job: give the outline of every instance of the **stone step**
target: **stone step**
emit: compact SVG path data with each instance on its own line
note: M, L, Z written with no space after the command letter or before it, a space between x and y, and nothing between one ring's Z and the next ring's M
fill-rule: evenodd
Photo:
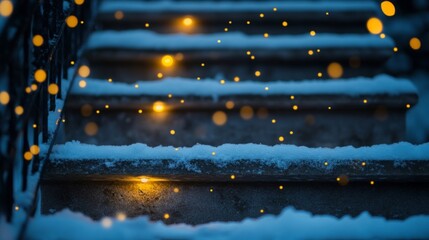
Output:
M145 143L151 146L163 145L182 146L192 146L198 143L213 145L219 145L225 143L260 143L270 145L284 143L311 146L325 146L329 147L349 145L357 146L396 142L404 139L406 110L417 103L416 88L407 80L397 80L385 74L372 79L362 78L332 81L275 82L265 83L251 81L235 83L228 80L224 85L213 80L167 79L161 81L141 82L134 84L129 84L87 79L85 88L80 88L77 81L66 105L66 123L64 129L64 141L78 140L87 143L102 145L126 145L138 142Z
M427 182L429 178L429 144L417 146L405 143L358 148L348 147L329 149L279 145L273 147L261 145L224 145L217 147L198 145L191 148L156 147L152 148L142 144L136 144L129 146L97 146L81 144L77 142L71 142L55 146L44 171L42 183L42 213L53 213L65 208L81 212L96 219L106 216L114 216L120 211L131 217L148 214L152 220L161 220L166 212L171 216L166 223L181 223L198 224L213 221L238 221L248 217L259 217L261 213L278 214L284 207L291 206L318 214L329 214L340 217L346 215L357 215L364 211L390 218L400 219L419 214L428 214L429 186Z
M347 77L378 74L385 62L393 53L394 42L389 37L383 38L368 34L345 35L329 34L319 34L313 37L309 35L297 35L271 36L267 38L260 36L248 36L238 33L228 33L197 35L158 34L153 32L142 30L130 31L107 31L95 32L90 38L85 54L88 64L92 70L91 77L103 79L112 78L118 81L127 81L134 82L138 80L154 79L160 72L165 76L175 76L191 78L213 78L219 75L231 79L237 76L243 79L264 80L310 79L317 77L320 72L325 78L331 77L327 72L328 66L333 62L337 62L342 66L342 71L335 69L330 70L332 77L342 76ZM260 77L255 76L256 71L262 72Z
M267 32L273 35L278 34L292 34L309 33L310 31L344 33L367 33L366 24L367 20L380 14L379 6L373 1L337 1L248 1L244 2L236 1L203 1L198 3L190 1L160 1L156 2L138 1L107 1L102 4L97 20L99 29L141 29L145 28L162 33L185 33L189 34L202 33L224 32L226 27L228 31L238 31L250 34L263 34ZM287 25L282 24L286 21Z

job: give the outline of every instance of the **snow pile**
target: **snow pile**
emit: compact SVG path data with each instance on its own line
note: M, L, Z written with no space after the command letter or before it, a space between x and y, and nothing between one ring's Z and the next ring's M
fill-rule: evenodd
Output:
M282 166L289 162L298 161L324 161L328 160L332 162L344 160L391 160L396 161L419 160L429 160L429 143L418 145L403 142L389 145L376 145L368 147L362 147L356 148L351 146L331 148L311 148L303 146L287 145L280 145L270 146L259 144L225 144L217 147L205 145L197 145L190 147L175 148L171 146L165 147L164 146L152 147L139 143L126 146L112 146L106 145L100 146L85 144L75 141L68 142L63 145L55 145L50 156L50 161L79 160L99 159L101 160L124 161L135 160L139 161L150 160L160 160L171 159L176 161L185 163L191 160L203 160L212 161L221 165L229 162L233 162L238 160L261 161Z
M178 2L158 1L154 2L134 1L124 1L104 2L99 10L103 13L107 13L114 12L118 10L129 12L182 12L187 15L190 12L221 12L229 11L233 12L238 11L242 12L245 11L260 13L266 11L271 11L275 7L277 8L279 13L286 13L308 11L328 12L345 11L378 11L378 7L376 3L369 1L337 1L339 0L334 1L329 1L279 1L259 2L255 1L247 2L241 2L233 1L229 2L225 1L221 2L203 1L197 3L193 2Z
M147 217L140 217L123 221L112 219L104 219L100 221L94 221L83 215L66 210L52 215L35 217L30 223L26 234L26 239L101 239L105 240L110 239L382 239L426 239L429 235L429 216L414 216L402 221L396 220L389 220L379 217L374 217L365 212L355 218L347 216L338 219L329 215L313 216L309 212L297 211L292 208L286 208L279 216L267 215L257 219L246 219L241 222L217 222L194 226L180 224L168 226L161 222L150 222Z
M216 79L207 79L198 81L194 79L176 78L173 77L162 80L150 81L142 81L132 84L118 82L110 83L104 80L86 79L86 88L81 88L76 80L72 90L74 94L100 96L135 96L139 95L164 96L171 94L175 96L198 96L213 97L230 95L303 95L320 94L343 95L355 96L364 95L386 94L390 95L409 94L416 94L417 90L410 81L403 79L396 79L387 75L379 75L373 78L360 77L349 79L341 79L333 81L326 81L320 80L287 82L281 81L265 83L264 82L246 81L222 85ZM134 88L137 83L140 88ZM264 90L269 86L269 91Z
M266 38L262 36L249 36L242 33L221 33L192 35L176 34L159 34L146 30L128 30L126 31L101 31L93 33L90 37L88 41L87 49L109 49L116 48L133 50L133 49L154 51L159 50L178 50L176 51L210 49L216 50L223 49L236 49L246 51L250 49L271 49L277 51L295 49L301 49L306 50L319 48L323 49L330 48L383 48L390 49L394 47L394 41L388 37L381 39L378 35L364 34L319 34L313 37L308 34L300 35L283 35L273 36ZM221 43L217 42L221 39Z

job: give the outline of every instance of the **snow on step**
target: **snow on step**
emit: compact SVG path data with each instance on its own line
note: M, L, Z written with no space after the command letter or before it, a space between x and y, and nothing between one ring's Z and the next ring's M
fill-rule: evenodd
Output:
M321 52L326 49L339 49L343 48L347 49L360 48L371 49L371 48L392 50L394 43L392 39L388 37L382 39L378 36L367 34L351 34L347 35L327 34L319 34L314 37L308 35L292 35L273 36L266 38L263 36L250 36L240 33L222 33L193 35L171 34L159 34L145 30L130 30L128 31L101 31L93 33L90 37L87 48L89 50L100 50L104 49L113 50L113 49L126 50L168 51L207 50L239 50L243 51L260 49L277 51L299 49L321 49Z
M117 2L109 1L103 3L100 10L102 13L109 12L113 12L120 10L127 12L150 13L155 12L159 13L168 12L177 12L188 13L189 11L196 12L202 12L206 13L215 12L229 12L250 11L258 14L262 12L273 11L273 8L277 8L277 13L286 13L308 11L320 12L353 11L370 11L375 12L379 9L376 3L368 1L355 2L351 1L341 1L335 0L333 1L269 1L259 2L255 1L237 2L220 1L215 2L207 1L191 2L157 1L153 2L135 1L121 1Z
M429 179L429 144L415 145L403 142L389 145L379 145L356 148L351 146L331 148L312 148L290 145L281 145L269 146L257 144L225 144L217 147L204 145L196 145L192 147L175 148L171 147L150 147L144 144L135 144L127 146L99 146L84 144L75 141L66 143L62 145L55 145L50 156L50 160L45 169L43 178L48 180L63 179L74 177L85 179L128 177L128 180L139 180L138 176L149 176L157 178L174 179L180 180L187 179L217 181L230 181L230 175L234 175L236 181L246 181L258 179L269 181L294 180L335 180L338 176L343 175L350 179L358 180Z
M409 94L413 95L417 94L417 89L410 81L403 79L399 79L386 75L379 75L372 78L360 77L349 79L338 79L334 81L313 80L290 82L281 81L263 82L245 81L237 83L227 80L224 85L219 83L219 80L213 79L203 79L199 81L194 79L178 78L166 78L162 80L146 81L142 81L130 84L119 82L114 82L110 83L105 80L95 79L86 79L86 88L80 88L77 80L71 92L75 95L100 96L154 96L165 97L170 94L177 97L187 97L191 96L204 97L211 97L215 99L221 96L226 96L243 95L247 96L256 95L268 96L277 95L283 95L288 97L291 95L341 95L352 96L385 95L395 96L405 94Z
M327 215L315 215L309 212L296 210L292 208L285 208L279 216L268 215L256 219L246 219L240 222L224 222L210 223L196 226L186 225L167 225L160 222L151 222L146 216L129 219L123 221L114 219L110 221L104 218L104 222L111 222L112 226L107 229L103 229L103 221L95 221L79 213L74 213L69 210L65 210L52 215L38 215L30 221L26 234L26 238L33 239L58 239L66 236L70 239L80 239L84 236L94 239L138 239L144 237L148 239L264 239L281 239L285 237L296 239L388 239L392 238L415 239L426 238L429 234L428 226L429 222L429 216L415 216L402 220L390 220L380 217L372 216L366 212L354 217L347 216L340 218Z
M341 33L366 32L366 20L379 14L379 10L377 4L373 2L327 1L301 1L227 2L212 1L200 2L169 2L161 1L151 2L125 1L123 2L103 2L98 18L99 25L104 29L134 29L143 28L145 23L149 23L151 30L159 32L178 32L195 33L222 32L226 26L231 31L240 31L252 34L261 34L265 32L272 34L296 34L310 31L309 28L318 32L336 32ZM180 23L186 16L194 21L188 26ZM124 17L118 19L114 16L117 12L121 12ZM287 20L287 27L282 26L282 22ZM260 18L260 13L264 13L264 18ZM226 23L232 20L232 24ZM334 22L336 27L332 28ZM224 18L219 18L220 14ZM250 24L245 23L250 20Z

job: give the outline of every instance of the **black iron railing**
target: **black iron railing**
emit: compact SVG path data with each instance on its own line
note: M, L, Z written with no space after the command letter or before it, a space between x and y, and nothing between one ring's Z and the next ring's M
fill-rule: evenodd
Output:
M90 22L93 18L97 4L94 0L18 0L9 2L13 4L13 11L10 16L5 16L3 27L0 23L0 90L1 94L0 115L0 215L5 215L7 220L11 221L14 209L16 186L18 182L20 191L28 191L28 176L40 173L43 160L39 156L41 142L47 144L52 143L52 133L48 129L50 123L48 117L50 112L56 111L56 99L63 99L63 80L68 78L68 70L77 59L79 50L89 30ZM55 129L55 125L50 127Z

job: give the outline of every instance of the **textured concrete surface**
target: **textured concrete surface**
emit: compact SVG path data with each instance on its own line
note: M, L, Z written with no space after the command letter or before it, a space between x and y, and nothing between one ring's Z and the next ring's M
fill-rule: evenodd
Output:
M126 145L138 142L147 144L151 146L163 145L182 146L191 146L197 144L220 145L226 143L260 143L268 145L279 144L278 136L284 136L284 144L305 145L315 147L320 146L329 147L349 145L358 146L397 142L405 139L405 102L400 99L394 109L390 109L382 105L365 106L360 99L355 99L353 105L347 110L343 108L348 104L342 106L332 105L333 110L323 109L306 108L304 101L297 101L296 104L300 107L299 111L291 111L292 102L279 105L273 109L267 102L254 107L254 117L249 120L243 120L240 115L238 106L233 110L227 110L221 102L217 104L208 104L201 109L197 109L199 103L194 104L195 109L180 109L159 113L150 112L151 101L136 100L134 105L131 101L126 101L128 110L116 110L112 99L108 101L93 101L88 99L86 103L90 104L93 108L92 116L82 117L80 107L84 105L86 101L81 101L73 107L68 107L66 111L66 120L64 136L65 141L76 140L92 144ZM228 119L224 126L217 126L212 121L212 115L218 110L226 111ZM96 135L90 136L85 133L85 126L91 122L99 126ZM109 109L101 108L100 104L111 104ZM187 100L185 106L191 106L193 101ZM101 109L101 114L94 114L96 109ZM321 98L319 108L323 106L323 98ZM138 109L143 109L143 114L138 114ZM171 129L175 129L175 135L170 134ZM272 119L276 119L276 124L271 123ZM294 131L292 136L289 131Z
M285 207L290 206L317 214L329 214L339 217L346 215L355 216L365 211L377 216L400 219L419 214L429 214L429 183L398 183L376 182L374 186L367 183L355 183L351 182L345 186L341 186L334 182L330 183L199 183L173 182L103 182L93 181L83 182L72 181L68 182L43 182L42 187L42 214L50 214L65 208L81 212L93 218L98 219L104 216L115 216L117 212L124 212L130 217L142 215L149 215L152 220L161 220L166 212L171 217L164 221L168 223L181 223L198 224L213 221L238 221L248 217L254 218L261 216L261 209L267 214L278 214ZM278 189L281 184L284 190Z

